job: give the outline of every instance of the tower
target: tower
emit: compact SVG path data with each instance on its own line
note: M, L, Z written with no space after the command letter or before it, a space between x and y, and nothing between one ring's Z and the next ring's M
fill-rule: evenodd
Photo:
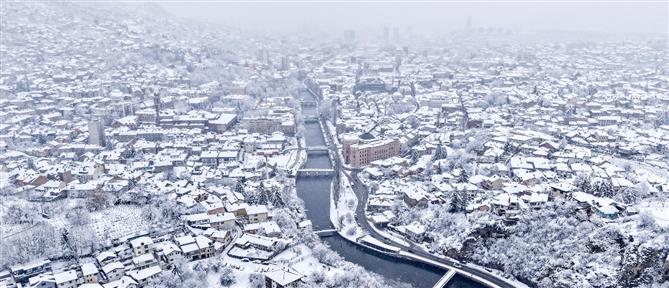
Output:
M355 31L351 29L344 31L344 40L346 44L351 44L355 42Z
M88 126L89 134L89 144L101 146L105 146L106 144L106 138L105 136L103 123L99 120L94 120L89 122Z
M281 59L281 70L285 70L284 71L289 69L290 64L289 60L290 61L287 55L283 55Z
M153 97L154 102L155 116L156 126L159 126L160 124L160 112L161 104L160 93L158 92L154 92L154 99Z
M270 64L270 54L268 49L263 48L259 50L258 51L258 61L264 64Z

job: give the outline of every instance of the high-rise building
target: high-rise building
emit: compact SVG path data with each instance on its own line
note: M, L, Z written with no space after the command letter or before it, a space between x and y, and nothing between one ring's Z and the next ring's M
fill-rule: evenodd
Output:
M270 59L269 50L263 48L263 49L258 50L258 61L264 64L268 64L270 63Z
M290 66L290 61L288 57L288 56L285 55L281 57L281 70L288 70Z
M383 28L383 42L385 43L389 42L390 38L390 31L389 27L385 26Z
M354 43L355 41L355 31L350 29L344 31L344 41L348 44Z
M101 146L105 146L106 144L106 140L105 136L103 123L99 120L94 120L89 122L88 126L89 132L89 144Z

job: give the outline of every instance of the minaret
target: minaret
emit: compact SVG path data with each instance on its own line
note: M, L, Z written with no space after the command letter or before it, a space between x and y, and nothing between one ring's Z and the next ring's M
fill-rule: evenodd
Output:
M154 95L154 107L156 116L155 121L156 119L156 126L159 126L160 124L160 107L161 105L160 94L159 92L155 92Z

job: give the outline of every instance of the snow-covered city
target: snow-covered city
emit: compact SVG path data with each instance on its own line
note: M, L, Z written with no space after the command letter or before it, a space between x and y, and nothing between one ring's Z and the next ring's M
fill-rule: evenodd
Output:
M669 287L669 4L664 1L640 4L641 8L614 7L593 16L628 14L630 19L607 19L609 25L636 20L658 30L620 35L571 31L518 29L488 25L475 13L450 15L454 24L437 35L388 19L364 29L331 10L361 9L347 17L384 11L383 2L360 4L342 2L304 3L201 3L196 10L187 3L2 1L0 11L0 287L254 287L327 287L566 288ZM333 25L331 30L294 21L302 28L279 33L244 24L243 18L276 10L261 26L284 30L289 17L275 16L304 4L292 14L319 10L310 16ZM397 4L385 12L419 18L414 9L429 10L426 4ZM215 22L205 14L225 13L240 24ZM588 7L572 6L539 13L559 13ZM433 14L455 4L435 3ZM644 21L643 10L657 11Z

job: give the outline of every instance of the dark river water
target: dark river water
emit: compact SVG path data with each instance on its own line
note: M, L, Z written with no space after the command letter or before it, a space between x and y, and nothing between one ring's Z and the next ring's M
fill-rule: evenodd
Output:
M415 287L432 287L447 271L443 269L424 264L386 255L360 247L336 234L332 236L322 237L322 241L348 261L355 263L390 280L409 284ZM307 215L312 223L314 231L333 228L329 217L330 205L329 201L331 176L321 177L305 177L297 177L296 183L298 196L304 201ZM305 123L305 138L307 146L325 146L325 141L318 123ZM305 168L332 168L328 155L310 155L305 164ZM456 275L446 287L451 288L478 288L484 286L464 277ZM310 109L307 113L315 113L316 109Z

